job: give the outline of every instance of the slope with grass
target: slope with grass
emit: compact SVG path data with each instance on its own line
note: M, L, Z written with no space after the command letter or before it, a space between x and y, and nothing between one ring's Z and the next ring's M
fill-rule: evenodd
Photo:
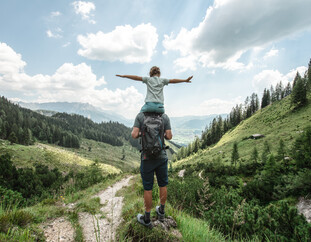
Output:
M260 154L263 149L265 140L269 143L272 149L272 153L276 153L277 151L279 140L283 140L287 149L290 149L295 139L302 132L304 128L310 125L311 117L311 95L308 96L309 104L306 106L296 110L290 103L291 95L258 111L251 117L243 121L237 126L225 134L218 143L204 150L201 150L195 154L174 163L174 167L177 168L187 164L192 164L200 162L206 162L219 159L228 164L231 162L231 155L234 142L237 142L240 159L243 162L251 159L252 151L255 146ZM249 137L254 134L262 134L266 137L259 139L249 139Z
M96 159L102 168L109 173L117 173L129 171L139 166L139 151L126 143L120 147L113 146L105 143L93 141L93 140L82 139L81 145L79 149L70 148L66 148L54 145L50 145L41 143L37 143L34 145L27 146L16 144L11 145L9 141L4 140L0 140L0 154L10 153L10 154L15 165L19 167L31 167L35 164L38 163L46 165L52 168L56 167L60 170L65 172L74 167L76 168L92 165Z

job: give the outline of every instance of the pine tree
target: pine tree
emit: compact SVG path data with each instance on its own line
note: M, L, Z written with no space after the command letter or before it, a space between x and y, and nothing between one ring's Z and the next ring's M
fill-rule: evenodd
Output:
M237 144L238 143L234 142L233 147L231 158L231 163L235 165L235 167L239 159L239 156Z
M125 160L125 151L123 147L122 151L122 155L121 160Z
M293 87L291 99L291 103L297 107L304 106L307 102L307 93L305 79L303 78L301 78L300 74L297 72L294 82L295 84Z
M264 143L264 147L261 158L262 158L262 162L265 163L267 162L268 158L269 155L271 154L270 147L269 143L266 141Z
M292 90L290 82L289 81L284 91L284 97L285 97L291 94Z
M265 87L262 97L261 105L261 109L262 108L266 107L268 104L267 95L267 91Z
M256 147L255 146L252 153L251 160L254 162L252 163L257 163L258 157L258 152Z
M14 132L11 132L8 138L8 140L12 143L10 144L17 143L18 143L18 140Z
M306 81L307 79L307 87L310 92L311 88L311 58L308 65L307 75L305 76L307 76Z
M286 151L285 145L283 140L281 139L280 138L279 145L277 153L277 159L281 161L282 160L284 160Z
M273 86L271 84L270 91L270 99L271 99L270 103L273 103L278 100L276 98L276 93Z

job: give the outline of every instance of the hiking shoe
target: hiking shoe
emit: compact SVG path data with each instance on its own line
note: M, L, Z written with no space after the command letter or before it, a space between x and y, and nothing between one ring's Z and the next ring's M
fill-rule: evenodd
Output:
M156 206L156 212L158 216L158 220L162 222L163 222L165 217L165 213L161 213L160 210L160 206Z
M151 221L148 223L147 224L144 220L144 215L140 214L138 214L137 217L138 222L146 227L151 228L152 228L152 224Z

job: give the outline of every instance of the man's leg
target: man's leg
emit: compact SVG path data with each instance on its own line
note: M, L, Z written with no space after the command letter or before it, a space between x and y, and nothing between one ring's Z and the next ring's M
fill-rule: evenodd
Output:
M144 190L144 199L145 207L145 211L150 213L152 205L152 190Z
M165 205L167 198L167 188L166 186L164 187L160 187L160 209L159 209L162 214L164 213Z
M148 161L144 161L142 160L140 169L141 173L142 180L144 188L144 199L145 209L145 213L144 215L140 214L139 213L137 217L139 222L148 227L153 226L150 222L150 215L152 203L152 191L154 175L154 171L150 167L150 165Z
M160 201L161 205L165 205L167 198L167 188L166 186L164 187L160 187Z
M162 221L164 220L165 214L165 205L167 198L167 190L168 178L167 159L160 161L160 165L157 167L156 172L156 173L158 184L160 191L160 206L157 206L156 209L158 216L159 220Z

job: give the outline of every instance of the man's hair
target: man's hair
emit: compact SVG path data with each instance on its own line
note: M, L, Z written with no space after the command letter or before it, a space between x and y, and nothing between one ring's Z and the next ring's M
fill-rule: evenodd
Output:
M159 76L161 75L160 68L156 66L153 66L150 70L149 74L151 78L152 77L156 75L160 75Z

